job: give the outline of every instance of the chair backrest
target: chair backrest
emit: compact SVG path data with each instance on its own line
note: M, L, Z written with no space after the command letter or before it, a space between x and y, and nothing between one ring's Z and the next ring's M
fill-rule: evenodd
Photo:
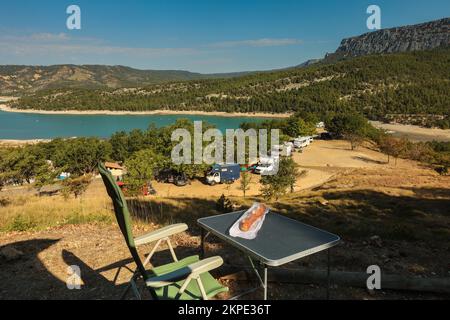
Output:
M124 237L128 247L138 268L144 279L148 278L146 271L136 249L136 248L132 231L132 227L130 214L127 205L126 200L120 188L111 174L106 168L103 163L98 163L98 169L100 174L102 178L108 194L111 199L113 203L115 215L121 231Z

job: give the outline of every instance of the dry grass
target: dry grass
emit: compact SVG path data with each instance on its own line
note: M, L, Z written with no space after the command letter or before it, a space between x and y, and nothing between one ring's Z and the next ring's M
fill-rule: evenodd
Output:
M427 277L448 277L450 222L450 178L439 176L431 170L403 162L399 167L377 165L361 168L333 168L334 176L330 181L313 189L299 191L267 204L280 213L340 235L343 240L339 246L333 249L332 262L334 270L364 272L369 265L377 264L385 273ZM121 234L113 217L111 205L101 181L96 179L81 199L65 199L61 196L40 198L33 195L0 192L0 196L11 201L0 206L0 231L40 230L29 232L0 232L0 247L10 245L25 253L22 259L2 264L3 275L0 279L4 289L0 291L0 297L43 299L116 299L130 275L123 269L116 284L112 284L118 267L124 265L135 269ZM169 223L182 222L189 224L188 231L174 238L180 258L198 253L200 230L196 222L199 217L217 214L216 202L222 193L206 195L201 193L188 197L181 194L183 190L178 195L169 197L164 194L129 201L133 215L133 233L137 236ZM446 298L440 296L411 293L383 292L374 297L363 290L336 286L332 291L333 299L387 299ZM274 297L293 299L322 298L324 291L320 286L294 286L286 291L287 285L271 284ZM220 255L228 265L245 265L245 257L238 251L211 236L207 245L208 255ZM67 290L65 284L67 265L81 265L85 290ZM326 265L326 255L318 254L286 266L290 268L303 267L323 270ZM236 208L249 207L258 197L229 196ZM161 248L156 265L170 257L167 248ZM242 283L230 282L231 294L242 290ZM375 235L380 241L371 241Z
M92 222L108 223L113 221L110 201L103 189L99 184L101 180L95 180L89 187L85 194L76 199L73 196L66 198L61 195L50 197L40 197L31 193L24 195L10 193L3 191L0 195L2 202L0 206L0 231L17 231L40 230L68 224L76 224Z

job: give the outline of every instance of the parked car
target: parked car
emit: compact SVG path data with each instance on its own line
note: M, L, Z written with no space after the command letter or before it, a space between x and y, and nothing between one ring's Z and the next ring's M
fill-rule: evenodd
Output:
M207 173L206 178L208 184L213 185L221 183L232 183L240 178L241 168L239 164L229 164L221 165L217 164L212 167L212 169Z
M257 164L252 164L250 165L242 165L240 166L241 170L241 172L249 172L253 173L257 166Z
M177 186L184 186L190 183L189 179L187 177L184 173L180 173L175 170L169 169L164 169L159 172L156 177L156 180L161 183L171 183L176 185Z
M254 172L254 173L258 174L265 175L273 171L275 167L275 163L265 163L257 166Z
M153 187L150 181L149 181L143 185L142 188L142 194L143 196L154 195L157 193L155 189ZM116 182L124 194L125 195L127 195L127 191L126 183L123 183L125 182L119 180L119 181Z
M278 160L279 162L279 158L269 157L261 157L259 162L257 166L254 171L255 174L266 174L271 171L274 170L275 164Z
M320 139L322 140L326 140L341 139L343 136L339 134L335 134L330 132L325 132L320 134Z

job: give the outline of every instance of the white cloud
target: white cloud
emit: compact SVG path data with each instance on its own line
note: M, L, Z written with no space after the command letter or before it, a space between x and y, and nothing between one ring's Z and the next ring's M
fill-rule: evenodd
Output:
M264 38L260 39L218 42L197 46L177 48L173 47L151 47L144 44L138 47L121 46L102 39L83 37L70 33L18 33L0 32L0 61L5 64L23 64L46 65L71 63L84 64L123 64L142 68L165 69L190 69L200 72L221 72L237 70L235 57L230 56L227 49L231 48L250 47L261 48L260 53L264 56L267 47L298 45L304 43L300 40L287 38ZM241 69L260 69L261 67L246 66Z
M252 47L272 47L279 46L298 45L303 43L303 41L298 39L286 38L263 38L261 39L250 40L228 41L215 43L211 45L211 47L222 48L241 47L245 46Z
M34 41L53 42L66 41L70 40L70 37L65 33L60 33L56 34L52 33L34 33L36 34L32 34L29 38Z
M121 55L133 57L147 57L151 58L156 57L188 55L196 54L198 50L191 48L174 48L128 47L108 45L102 40L90 38L79 38L71 37L65 33L54 34L52 33L36 33L31 35L21 36L12 36L0 35L0 54L14 54L22 56L26 56L47 55L51 56L60 55L75 55Z

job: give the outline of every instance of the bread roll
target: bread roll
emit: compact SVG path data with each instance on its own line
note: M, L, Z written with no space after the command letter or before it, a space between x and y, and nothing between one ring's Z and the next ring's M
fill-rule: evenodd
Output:
M255 208L249 215L240 222L240 226L239 227L241 231L246 232L250 230L254 223L264 215L266 210L266 206L262 204L261 204Z

